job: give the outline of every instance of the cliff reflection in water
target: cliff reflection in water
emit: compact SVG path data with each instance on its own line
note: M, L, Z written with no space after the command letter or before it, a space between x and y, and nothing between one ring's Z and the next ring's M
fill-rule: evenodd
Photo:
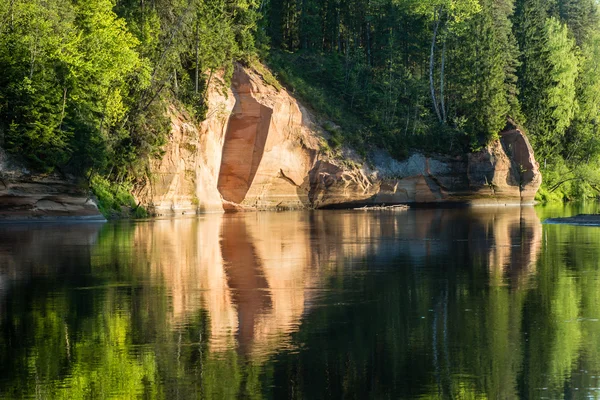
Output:
M168 321L175 326L184 324L200 310L205 310L210 320L209 339L211 351L226 351L238 345L242 353L257 356L264 356L280 348L289 346L289 334L298 328L310 286L317 276L310 264L311 249L308 225L303 214L249 214L240 216L207 216L199 220L192 219L165 221L136 225L133 231L136 266L148 269L133 271L136 276L149 276L153 285L164 285L171 303Z
M502 283L507 278L516 283L533 272L541 242L541 225L533 208L508 210L483 209L467 212L459 210L422 210L417 213L391 214L345 212L303 213L255 213L232 216L208 216L198 220L188 219L165 221L136 225L133 232L136 267L150 269L134 271L138 277L151 276L153 285L164 284L171 302L170 321L176 325L182 324L199 310L204 308L210 318L210 342L212 351L229 350L235 343L244 354L266 356L283 348L291 348L290 334L299 328L303 314L310 312L313 297L322 297L328 288L328 278L343 275L344 269L351 269L354 260L372 259L384 260L407 256L416 267L432 257L460 257L486 260L493 283ZM457 239L468 243L462 254L457 254Z
M0 227L0 397L21 396L41 390L49 397L95 393L99 395L148 395L152 397L194 396L222 398L256 395L317 398L325 396L375 397L390 393L402 398L439 392L444 396L468 390L495 398L517 396L517 379L523 360L521 321L525 299L541 248L542 227L533 208L485 209L467 210L417 210L404 213L370 212L257 213L93 226ZM476 368L486 376L466 381L457 371L471 370L469 357L492 351L494 356Z

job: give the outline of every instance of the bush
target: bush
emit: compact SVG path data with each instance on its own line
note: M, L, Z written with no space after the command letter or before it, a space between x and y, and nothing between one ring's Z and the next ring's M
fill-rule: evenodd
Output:
M128 213L134 218L144 218L148 217L147 211L142 207L136 204L136 201L131 193L132 189L132 185L127 183L116 184L103 177L96 175L91 179L90 186L98 201L98 206L101 213L107 218L116 218L123 215L123 208L125 207Z

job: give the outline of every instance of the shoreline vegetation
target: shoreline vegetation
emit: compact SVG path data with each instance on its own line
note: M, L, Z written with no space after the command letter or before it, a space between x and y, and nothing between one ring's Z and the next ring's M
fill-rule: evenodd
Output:
M207 90L218 72L224 71L224 83L229 85L235 62L260 70L276 88L283 85L326 122L331 148L352 147L366 160L371 149L382 148L399 161L416 152L460 156L482 148L498 138L508 119L525 128L545 180L536 198L540 202L596 198L600 192L600 61L600 17L595 0L375 0L157 0L152 2L101 0L10 0L0 4L0 147L27 162L33 170L74 176L93 191L105 216L120 214L124 206L136 211L132 217L145 217L147 213L130 194L151 175L151 160L162 158L172 129L167 110L174 104L187 111L195 125L207 118Z

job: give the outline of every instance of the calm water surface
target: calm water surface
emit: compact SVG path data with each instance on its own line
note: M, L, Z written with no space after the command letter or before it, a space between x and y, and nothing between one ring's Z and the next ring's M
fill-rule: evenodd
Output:
M600 398L600 228L542 225L543 218L579 213L581 209L560 207L548 208L415 209L404 213L349 211L207 215L198 218L98 225L0 225L0 398L104 398L231 399L239 398L324 399L483 399ZM596 212L597 206L587 206L584 211Z

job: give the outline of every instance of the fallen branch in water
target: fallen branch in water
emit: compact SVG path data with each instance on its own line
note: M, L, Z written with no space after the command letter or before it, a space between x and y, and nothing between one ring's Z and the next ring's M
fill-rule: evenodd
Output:
M379 211L383 210L388 211L407 211L410 207L406 205L394 205L388 206L382 205L384 206L366 206L358 208L354 208L354 210L371 211Z

